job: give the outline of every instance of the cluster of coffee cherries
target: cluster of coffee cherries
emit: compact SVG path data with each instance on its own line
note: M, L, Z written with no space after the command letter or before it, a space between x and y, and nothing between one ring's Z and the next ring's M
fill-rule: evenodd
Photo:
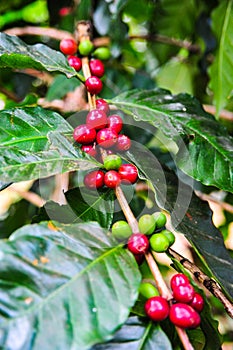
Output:
M191 285L187 276L181 273L174 274L170 281L171 288L173 293L173 299L169 301L160 295L156 287L150 283L147 282L141 283L139 290L140 295L147 299L144 306L145 313L150 319L156 322L164 321L168 316L170 320L175 326L185 329L193 329L198 327L201 321L200 314L204 307L204 299Z
M82 68L82 57L89 56L91 55L92 57L89 62L89 65L91 76L86 79L85 84L87 91L91 94L98 94L102 91L103 86L102 82L100 78L104 75L105 70L104 65L102 61L103 60L109 59L110 55L110 50L106 47L99 47L94 50L94 45L91 41L87 39L82 41L77 44L75 40L71 38L64 38L60 43L60 48L61 52L68 56L67 59L70 66L73 67L76 71L80 71Z

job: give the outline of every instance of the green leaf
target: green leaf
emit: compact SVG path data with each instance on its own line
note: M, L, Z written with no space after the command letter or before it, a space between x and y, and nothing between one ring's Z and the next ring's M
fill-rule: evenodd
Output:
M103 227L109 229L111 226L113 217L114 209L114 198L115 198L113 190L109 189L105 189L98 191L91 191L85 187L81 188L76 188L69 191L65 193L65 196L69 205L77 216L76 222L81 221L87 222L88 221L96 221Z
M151 123L164 133L167 138L176 142L179 147L179 151L175 157L177 165L183 172L206 185L212 185L226 191L233 192L233 178L232 174L233 154L233 138L227 133L226 129L211 116L203 110L199 102L194 98L186 94L181 94L173 96L166 90L158 89L147 91L141 91L135 90L123 93L110 101L126 113L130 114L137 120L147 121Z
M55 77L51 85L50 85L46 95L46 99L49 101L51 101L55 99L60 99L64 97L68 92L73 91L76 87L80 85L80 82L76 79L74 78L68 79L63 75L57 75L59 76ZM62 85L62 90L61 88Z
M20 181L45 177L55 174L80 169L91 169L99 164L92 158L73 145L72 134L73 128L57 113L37 107L34 108L29 108L6 110L0 112L0 180L4 182Z
M68 225L45 223L37 225L28 225L15 232L11 237L9 242L1 242L0 249L2 260L0 268L0 307L1 311L0 318L1 327L0 342L0 347L9 350L36 350L40 349L49 350L51 346L55 349L75 349L84 350L99 342L110 340L114 333L128 318L129 312L137 297L139 284L141 279L136 262L132 254L121 246L116 246L115 241L110 238L105 230L95 223Z
M168 338L164 332L158 324L154 324L151 322L145 322L141 319L135 316L131 316L127 321L123 327L116 333L114 337L111 341L104 344L99 344L94 346L91 350L103 350L107 349L112 350L128 350L126 349L135 350L172 350L170 342Z
M73 69L75 68L70 67L64 55L61 53L50 48L44 44L28 45L16 36L11 36L0 32L0 67L3 68L7 67L21 69L30 68L34 68L40 70L45 70L53 72L60 72L64 74L68 77L77 76L82 82L85 79Z
M222 108L226 105L231 93L233 89L232 80L231 78L233 73L233 44L232 40L233 32L233 23L232 19L233 15L233 1L231 0L221 1L217 8L213 11L212 16L212 27L218 41L218 49L214 63L211 66L209 70L210 79L209 86L214 94L214 101L216 105L216 110L217 116Z
M51 201L47 201L44 206L40 208L39 209L38 213L33 217L32 222L33 223L39 223L42 221L52 220L57 221L61 223L73 223L76 219L77 217L69 205L59 205L58 203Z
M222 235L212 223L212 212L207 203L199 199L193 192L192 188L185 184L170 171L157 166L155 162L155 158L151 152L138 143L127 152L128 159L136 165L141 173L141 177L148 179L152 184L155 189L157 202L161 208L164 208L170 212L173 226L176 230L184 234L200 256L203 262L207 264L210 273L233 299L233 279L232 268L233 260L225 246Z

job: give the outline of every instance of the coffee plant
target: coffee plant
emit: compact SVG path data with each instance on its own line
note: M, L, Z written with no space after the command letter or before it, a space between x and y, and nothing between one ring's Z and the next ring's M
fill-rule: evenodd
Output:
M9 0L0 4L0 150L0 262L0 350L119 350L186 349L209 350L230 349L233 345L233 272L232 268L233 158L232 122L233 118L232 82L233 68L233 1L173 0L77 1Z

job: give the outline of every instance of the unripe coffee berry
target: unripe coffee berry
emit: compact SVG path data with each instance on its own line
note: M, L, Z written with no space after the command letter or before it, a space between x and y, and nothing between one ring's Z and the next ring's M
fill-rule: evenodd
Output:
M95 170L85 175L84 179L84 183L87 188L93 190L100 188L104 186L104 177L105 175L103 171L99 170Z
M103 99L96 99L96 109L101 110L102 110L108 115L110 111L110 108L108 103Z
M117 133L113 130L109 128L106 128L99 130L96 137L97 142L101 147L105 148L109 148L113 146L117 141L117 137L118 137Z
M117 171L113 170L109 170L109 171L105 173L104 182L107 187L111 188L115 188L120 185L121 180L120 176Z
M68 38L64 38L66 39L62 39L60 43L60 51L66 55L74 55L77 51L77 44L74 39Z
M106 47L101 47L97 48L93 53L93 56L101 60L107 60L109 59L111 55L110 50Z
M144 298L148 299L155 296L159 296L159 293L157 288L152 284L148 282L142 282L139 287L139 292Z
M116 145L116 149L121 152L124 151L126 151L130 149L131 145L131 141L129 137L125 135L121 134L123 135L119 135L118 138Z
M121 157L115 154L111 154L107 156L106 156L104 160L104 166L106 170L112 170L110 169L117 170L118 170L122 163L122 161Z
M104 111L98 110L99 109L94 109L90 111L89 111L87 115L86 120L87 125L88 125L93 128L97 130L100 129L104 128L107 124L107 116Z
M76 56L70 55L67 59L70 66L72 67L77 71L81 70L82 66L82 62L80 58Z
M169 315L170 320L174 325L179 327L182 328L195 328L199 326L201 320L199 314L189 305L181 303L179 303L171 305Z
M73 133L73 137L75 141L81 144L88 144L93 143L96 137L96 133L95 129L92 128L86 124L81 124L75 128Z
M166 236L169 241L169 247L174 244L175 240L175 236L171 231L167 230L162 230L160 233Z
M84 56L88 56L93 50L94 46L92 42L89 40L83 40L83 41L79 43L79 48L78 46L79 52L80 54Z
M127 185L132 184L133 184L137 181L138 177L138 172L137 167L132 164L126 163L128 164L122 164L118 170L119 173L121 177L122 183Z
M103 87L102 81L97 77L95 76L91 76L85 81L85 85L87 90L90 94L99 94L101 91Z
M155 229L155 220L153 216L148 214L142 215L139 219L138 223L140 232L144 234L149 235L153 233Z
M194 296L192 300L189 304L191 306L198 312L200 313L203 310L204 306L204 300L202 296L198 293L195 292Z
M173 290L177 287L181 285L185 285L190 284L189 280L187 276L181 273L176 273L178 274L173 275L170 281L170 285L172 290Z
M173 291L173 296L176 301L184 303L189 303L193 300L195 293L195 291L191 284L184 284L186 285L181 285L174 288Z
M108 117L108 127L112 129L117 133L118 133L122 130L123 124L122 118L118 115L115 114Z
M152 320L158 322L162 321L168 317L169 313L169 305L166 299L160 296L150 297L146 302L144 307L146 315Z
M123 240L128 238L131 236L132 232L132 230L128 223L125 221L121 220L116 222L112 225L112 234L115 238L119 240Z
M135 233L130 236L130 237L127 244L128 250L132 252L132 253L136 255L139 254L145 254L147 251L149 247L149 242L147 236L144 235L140 233Z
M100 78L103 76L105 71L104 66L101 60L97 59L93 59L89 61L90 70L91 74Z
M152 214L154 217L156 221L156 228L158 228L158 229L163 227L166 223L167 220L165 214L161 212L156 212Z
M159 253L164 252L168 249L169 245L169 241L167 237L164 235L160 233L155 233L157 234L153 234L150 239L150 246L152 250Z

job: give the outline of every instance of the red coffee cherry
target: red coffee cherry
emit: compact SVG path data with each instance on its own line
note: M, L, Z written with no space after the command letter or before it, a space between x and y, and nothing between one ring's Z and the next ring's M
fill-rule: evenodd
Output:
M88 145L83 145L81 146L81 150L93 157L96 157L97 156L97 152L96 148L94 148L93 144L86 144Z
M77 52L77 48L78 48L77 44L74 39L68 38L64 38L66 39L62 39L60 43L60 51L66 55L73 55Z
M139 266L144 262L145 258L144 254L136 254L138 255L134 255L134 257L136 261Z
M120 176L117 171L113 170L109 170L109 171L105 173L104 182L107 187L111 188L115 188L120 185L121 180Z
M106 128L99 130L96 137L97 142L101 147L105 148L109 148L113 146L117 141L117 137L118 137L117 133L113 130L109 128Z
M97 77L95 76L91 76L85 81L85 85L89 93L94 95L95 94L99 94L101 91L103 87L102 81Z
M64 17L68 15L72 12L72 8L70 7L63 7L61 8L60 8L59 12L59 16Z
M118 133L122 130L123 124L122 118L118 115L115 114L108 117L108 127L112 129L117 133Z
M132 253L136 255L139 254L145 254L149 248L149 241L146 235L144 235L140 233L135 233L130 236L130 237L127 244L128 250L132 252Z
M87 114L86 121L87 125L95 129L100 129L104 128L107 124L107 116L104 111L96 109L93 110L92 110Z
M160 296L155 296L150 298L149 298L146 302L144 307L146 315L152 320L158 322L162 321L168 317L169 313L169 305L166 299Z
M190 284L189 280L187 276L181 273L176 273L178 274L173 275L170 281L170 285L172 289L172 290L178 286L183 285Z
M95 141L96 133L95 129L92 128L86 124L81 124L75 128L73 133L73 137L75 141L81 144L89 144Z
M204 300L202 296L198 293L196 292L194 295L193 299L192 300L189 304L191 306L198 312L200 313L203 310L204 306Z
M101 110L102 110L108 115L110 111L110 108L108 103L103 99L96 99L96 109Z
M174 325L179 327L182 328L195 328L199 326L201 320L199 314L189 305L181 303L177 303L170 306L170 310L169 315L170 320Z
M122 164L118 170L119 174L120 174L121 178L123 184L134 184L137 180L138 176L138 172L137 167L132 164L126 163L128 164Z
M103 171L99 170L95 170L85 175L84 179L84 183L87 188L93 190L100 188L104 186L104 177L105 175Z
M82 67L82 61L79 57L71 55L69 57L68 55L68 59L67 57L69 65L75 69L76 71L80 71Z
M174 288L173 289L173 297L174 297L176 301L184 303L190 303L193 299L195 292L195 291L191 284L187 284L185 285L181 285Z
M130 149L131 145L131 141L129 137L125 135L121 134L123 135L119 135L118 138L116 145L116 149L121 152L122 151L126 151Z
M103 76L105 71L104 66L101 60L97 59L92 59L91 61L90 59L89 65L91 73L91 74L100 78Z

